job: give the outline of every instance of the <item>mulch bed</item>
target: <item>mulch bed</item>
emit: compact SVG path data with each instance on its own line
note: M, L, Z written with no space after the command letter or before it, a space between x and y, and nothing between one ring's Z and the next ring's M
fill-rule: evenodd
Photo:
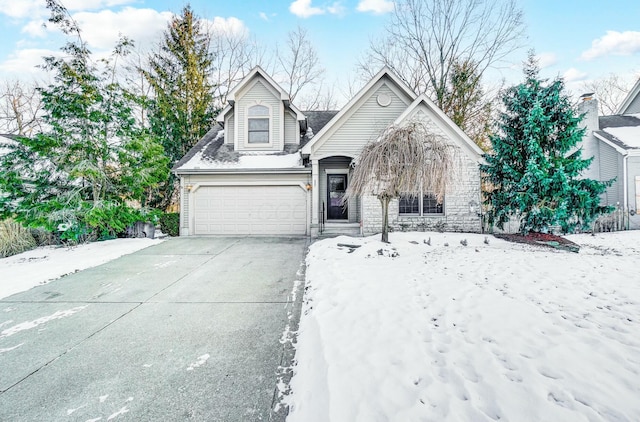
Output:
M579 253L580 246L577 244L563 237L546 233L531 232L526 235L518 234L494 234L494 236L507 241L547 247Z

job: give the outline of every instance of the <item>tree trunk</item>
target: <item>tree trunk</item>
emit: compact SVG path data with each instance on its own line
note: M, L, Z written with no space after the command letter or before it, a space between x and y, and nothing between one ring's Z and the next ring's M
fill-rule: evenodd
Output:
M381 203L382 209L382 234L381 238L382 242L389 243L388 236L389 227L388 226L388 209L390 198L385 196L386 197L378 197Z

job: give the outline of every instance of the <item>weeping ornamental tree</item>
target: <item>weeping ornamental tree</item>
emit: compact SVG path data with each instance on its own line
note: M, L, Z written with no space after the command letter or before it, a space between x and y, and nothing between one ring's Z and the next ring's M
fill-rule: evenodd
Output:
M445 192L455 173L455 148L449 144L441 137L431 132L420 122L413 121L403 126L388 126L377 141L367 144L358 158L347 189L344 201L363 195L375 195L380 201L382 209L382 241L388 243L389 222L388 211L390 201L403 195L418 196L423 192L432 192L440 203L444 199Z
M524 69L525 82L506 90L502 96L503 110L499 119L499 129L496 134L490 137L494 152L485 156L487 164L481 166L484 181L491 189L486 194L487 215L490 222L500 228L514 216L521 217L520 232L525 234L531 231L548 232L552 226L560 226L564 233L574 230L578 226L587 227L598 214L611 211L606 207L599 206L599 196L613 181L603 182L582 178L581 174L590 164L593 158L583 159L578 145L586 130L580 127L581 116L576 113L565 93L563 79L557 79L549 83L539 78L539 67L531 53Z

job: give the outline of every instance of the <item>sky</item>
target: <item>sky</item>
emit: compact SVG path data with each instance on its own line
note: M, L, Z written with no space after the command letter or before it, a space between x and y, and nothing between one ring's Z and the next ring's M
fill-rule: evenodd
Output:
M491 83L504 79L510 85L521 80L521 65L529 49L534 49L539 58L542 76L551 78L562 75L573 93L579 95L583 83L615 72L632 84L640 74L640 0L617 0L613 2L590 0L517 0L523 11L527 38L522 41L522 48L511 54L499 69L492 69L485 81ZM286 43L286 34L299 25L306 29L325 69L327 85L335 85L340 93L346 95L348 82L356 79L355 66L372 40L383 35L385 25L393 12L394 4L391 0L192 0L190 4L197 15L210 21L213 25L254 37L267 50ZM166 0L62 0L82 29L84 38L94 54L106 54L113 46L120 33L127 35L144 48L156 42L173 13L178 13L187 2ZM54 28L42 26L48 16L44 0L0 0L0 79L42 79L47 76L35 66L42 63L42 56L57 52L64 41Z

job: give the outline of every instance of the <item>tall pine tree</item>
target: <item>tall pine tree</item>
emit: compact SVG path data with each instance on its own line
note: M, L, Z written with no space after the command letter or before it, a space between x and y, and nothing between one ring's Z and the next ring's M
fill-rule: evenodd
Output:
M214 106L214 86L212 82L213 58L210 52L210 37L188 4L179 16L175 16L168 25L158 51L149 58L149 69L140 69L153 89L154 97L150 102L150 121L152 132L160 138L172 165L188 152L191 147L210 129L217 111ZM165 207L174 202L176 189L175 176L172 175L163 195L157 199L157 205Z
M524 234L531 231L546 232L553 226L560 226L563 232L570 232L578 226L585 227L599 214L610 210L599 205L599 196L611 183L582 178L580 173L590 165L592 158L582 159L579 144L586 130L580 127L581 116L572 108L569 98L564 92L563 79L556 79L550 83L539 78L539 67L531 53L524 68L525 82L506 90L502 97L504 111L500 115L498 133L490 137L494 151L484 156L488 164L481 166L485 181L492 188L486 195L489 221L500 228L513 216L521 216L520 232Z

